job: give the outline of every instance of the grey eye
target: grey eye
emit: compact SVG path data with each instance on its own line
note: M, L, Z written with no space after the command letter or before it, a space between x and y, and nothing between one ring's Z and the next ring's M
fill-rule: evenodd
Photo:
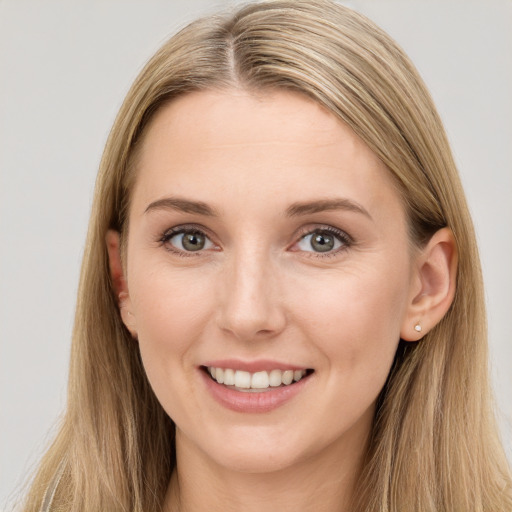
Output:
M184 232L176 234L169 239L169 243L178 249L184 251L190 252L194 252L199 251L206 248L210 248L213 244L203 233L199 232Z
M312 235L310 243L313 249L319 252L325 252L329 251L333 249L335 245L335 240L334 236L328 234L322 233L318 233Z
M308 252L314 252L323 253L338 249L344 244L336 235L323 230L318 230L304 236L297 244L300 250Z

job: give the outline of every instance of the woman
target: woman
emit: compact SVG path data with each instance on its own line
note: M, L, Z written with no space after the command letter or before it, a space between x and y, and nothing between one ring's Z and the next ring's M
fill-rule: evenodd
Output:
M168 42L145 67L128 94L112 130L101 165L82 272L72 354L68 408L63 425L34 482L25 510L259 510L277 507L298 510L435 511L444 510L511 511L511 475L497 437L489 398L483 294L475 239L464 196L444 132L429 95L409 60L390 38L361 15L326 1L275 1L250 5L227 17L210 17L191 24Z

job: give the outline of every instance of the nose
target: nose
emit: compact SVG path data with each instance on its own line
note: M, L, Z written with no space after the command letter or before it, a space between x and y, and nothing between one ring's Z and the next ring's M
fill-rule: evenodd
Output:
M219 328L241 341L251 341L272 338L282 332L286 324L286 315L281 293L282 283L279 278L279 272L264 254L246 254L232 259L222 271L222 282L219 287L219 305L217 319Z

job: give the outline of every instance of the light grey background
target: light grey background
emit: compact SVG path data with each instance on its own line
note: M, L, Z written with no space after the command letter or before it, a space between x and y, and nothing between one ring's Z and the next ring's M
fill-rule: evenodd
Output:
M34 467L51 437L52 428L65 404L68 357L79 269L96 171L107 134L126 91L145 61L174 30L199 14L234 2L211 1L115 0L0 0L0 510L13 498ZM510 327L512 312L512 50L512 2L508 0L393 0L355 0L347 3L382 25L408 52L427 82L446 125L476 223L487 287L493 377L500 411L500 421L508 454L512 454L512 347Z

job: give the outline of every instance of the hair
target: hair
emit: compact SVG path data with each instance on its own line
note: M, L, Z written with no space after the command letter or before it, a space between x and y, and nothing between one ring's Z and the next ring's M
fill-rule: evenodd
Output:
M448 511L503 512L512 510L511 473L497 433L490 391L483 287L473 226L443 126L424 83L404 52L387 34L362 15L327 0L274 0L246 5L229 14L210 16L192 23L171 38L147 63L128 93L110 133L99 169L81 274L72 347L67 408L58 435L45 456L31 488L24 510L36 512L51 504L51 511L160 511L174 465L174 425L157 400L146 378L138 347L122 323L110 278L105 236L108 229L118 230L126 238L130 196L136 174L136 154L146 129L156 111L175 98L193 91L237 88L257 92L291 90L315 100L352 129L387 166L403 199L413 245L422 246L436 230L448 226L454 234L458 255L456 294L448 314L418 343L400 343L388 381L381 392L353 510L368 512L431 512Z

